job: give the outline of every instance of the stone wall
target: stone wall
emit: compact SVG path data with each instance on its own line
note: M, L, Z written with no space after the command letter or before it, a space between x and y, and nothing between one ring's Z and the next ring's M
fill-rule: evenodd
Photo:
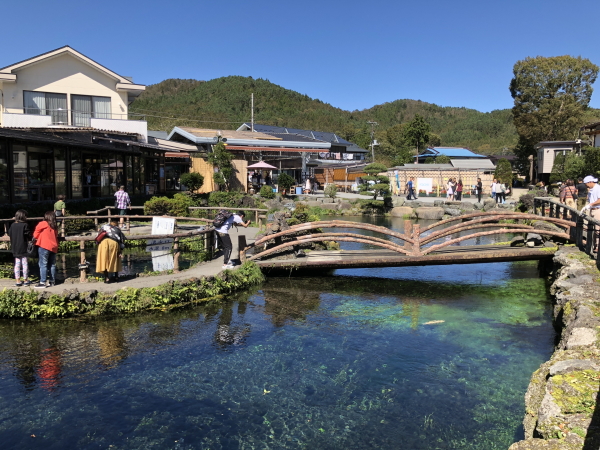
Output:
M553 271L554 281L550 290L554 297L554 315L557 327L561 329L560 340L550 360L542 365L533 375L525 397L526 411L524 422L526 440L512 444L509 450L600 449L600 408L596 408L600 383L600 353L598 335L600 328L600 274L594 261L574 247L564 247L555 254Z

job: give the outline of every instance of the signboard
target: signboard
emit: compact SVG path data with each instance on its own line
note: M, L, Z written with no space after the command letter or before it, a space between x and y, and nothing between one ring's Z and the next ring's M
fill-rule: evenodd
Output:
M417 193L422 190L426 191L428 195L433 190L432 183L432 179L430 178L417 178Z
M147 244L146 251L151 252L152 256L153 270L160 272L174 269L174 259L171 251L173 243L173 238L164 238L162 239L151 239L147 240ZM152 223L152 235L161 235L174 233L175 219L162 217L154 217Z
M170 234L174 233L175 219L171 218L161 217L153 217L151 234L154 235Z

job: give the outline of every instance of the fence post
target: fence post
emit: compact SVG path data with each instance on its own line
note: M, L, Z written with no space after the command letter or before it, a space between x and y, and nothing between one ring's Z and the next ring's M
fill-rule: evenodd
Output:
M412 238L412 222L409 220L405 220L404 223L404 233L408 238ZM413 248L412 244L406 241L404 241L404 246L407 251L411 252Z
M255 212L255 222L260 229L259 218L259 212L257 209Z
M174 253L174 272L179 272L179 259L180 255L179 248L179 238L175 236L173 245Z
M545 205L546 207L545 203L547 202L543 201L542 202L542 206L541 210L542 214L541 213L542 217L545 217L546 214L545 213L546 210Z
M414 256L418 256L421 254L420 243L420 225L418 224L413 224L412 229L412 235L414 242L413 246L412 253Z
M65 235L65 222L64 217L61 221L61 235L64 239Z
M238 234L238 243L239 259L242 264L245 260L245 253L244 249L247 247L246 236L242 234Z
M211 230L207 233L207 238L208 244L206 248L207 248L208 255L208 259L211 260L213 259L214 251L214 232L215 231Z
M534 214L537 215L538 215L538 200L534 198Z
M85 249L85 241L81 240L79 243L80 251L80 283L84 283L88 281L87 278L87 272L85 266L87 262L86 260Z

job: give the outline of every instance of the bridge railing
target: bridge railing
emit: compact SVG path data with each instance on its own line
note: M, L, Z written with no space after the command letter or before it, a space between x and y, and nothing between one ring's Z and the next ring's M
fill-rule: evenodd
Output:
M592 217L588 214L583 214L576 209L559 202L556 198L540 197L534 197L534 214L545 218L566 220L572 222L571 233L571 239L577 246L581 250L598 261L598 234L600 231L600 221Z

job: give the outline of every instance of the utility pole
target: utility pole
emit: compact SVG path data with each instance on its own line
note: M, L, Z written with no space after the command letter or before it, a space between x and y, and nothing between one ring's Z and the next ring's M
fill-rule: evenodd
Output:
M254 96L252 92L251 95L251 131L254 132Z
M378 123L374 121L368 121L367 123L371 125L371 140L372 160L373 164L375 162L374 145L375 147L374 140L374 127L378 125Z

